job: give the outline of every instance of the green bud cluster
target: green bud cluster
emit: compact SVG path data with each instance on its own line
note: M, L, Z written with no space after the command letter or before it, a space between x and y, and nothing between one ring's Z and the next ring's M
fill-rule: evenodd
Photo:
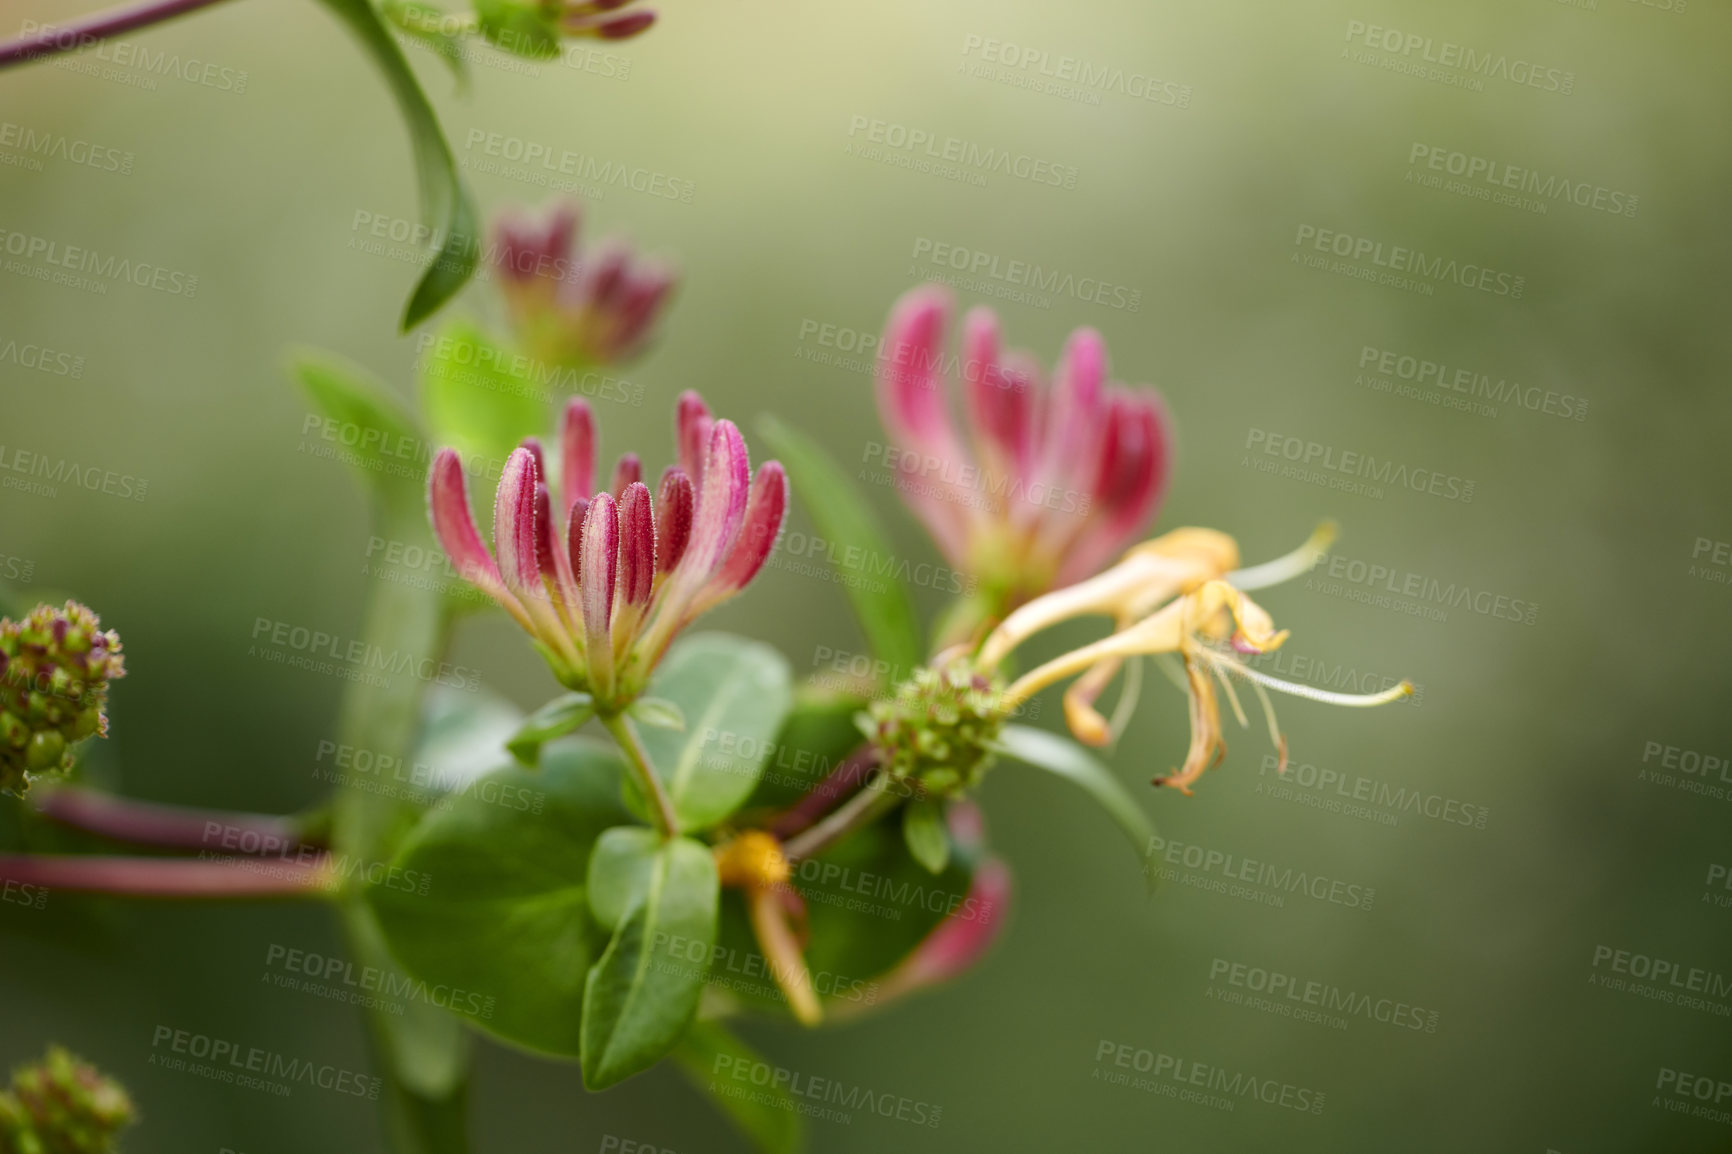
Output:
M60 1046L54 1046L43 1061L15 1069L10 1091L0 1091L0 1154L109 1154L116 1149L116 1135L134 1120L134 1107L124 1088Z
M928 795L943 797L957 796L976 785L993 760L991 746L996 742L1006 718L997 705L1003 686L997 679L979 671L965 658L941 666L922 668L900 685L892 699L875 702L870 710L867 734L880 753L880 763L891 777L917 781Z
M98 617L84 605L68 600L62 610L39 604L20 622L0 617L0 790L23 795L32 777L71 769L75 743L107 732L106 704L107 682L125 675L120 640L114 630L102 631Z

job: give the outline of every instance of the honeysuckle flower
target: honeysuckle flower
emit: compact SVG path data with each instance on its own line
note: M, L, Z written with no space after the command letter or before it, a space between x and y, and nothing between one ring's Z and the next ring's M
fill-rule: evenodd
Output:
M35 606L20 623L0 616L0 790L23 794L33 776L70 770L74 759L73 747L84 738L107 735L106 699L108 683L125 675L120 639L113 630L102 631L97 615L82 604L69 600L58 610L46 604Z
M1190 700L1191 741L1184 763L1174 773L1153 780L1190 794L1190 785L1225 754L1215 687L1220 686L1241 725L1248 724L1231 679L1242 678L1256 693L1284 769L1287 749L1266 690L1274 690L1330 704L1374 707L1413 692L1407 681L1376 695L1348 695L1284 681L1257 670L1240 658L1274 651L1288 638L1247 592L1303 574L1323 556L1335 533L1332 525L1323 525L1300 549L1267 564L1241 570L1237 545L1224 534L1205 529L1183 528L1131 549L1120 563L1086 582L1042 596L1010 614L984 643L977 660L992 668L1030 636L1058 622L1085 615L1112 616L1116 630L1103 639L1053 659L1016 679L1000 698L1000 708L1010 711L1047 685L1081 674L1065 695L1066 720L1079 740L1104 745L1112 736L1108 723L1094 708L1094 702L1128 657L1175 654L1183 663L1183 683Z
M638 258L624 242L608 239L585 251L577 244L581 213L574 201L558 203L540 220L524 211L503 213L495 227L494 264L515 335L522 346L534 356L558 364L607 365L627 359L642 348L674 284L673 272L660 262Z
M1004 608L1088 576L1143 529L1156 511L1167 480L1170 459L1169 424L1163 402L1153 388L1108 384L1105 343L1095 329L1079 328L1070 335L1048 386L1038 362L1028 353L1002 350L999 321L991 309L976 307L964 318L961 357L947 362L944 349L952 298L942 286L926 285L907 292L893 307L884 335L878 369L878 404L895 452L885 457L899 472L898 486L954 567L979 577ZM960 375L968 435L959 435L952 417L946 379Z
M641 8L629 13L619 11L632 4L634 0L589 0L585 2L552 0L551 5L557 13L559 26L564 35L572 37L589 37L610 40L622 40L641 34L654 24L658 14L651 10Z
M592 409L580 398L567 404L559 431L559 480L550 475L541 444L531 438L509 456L496 491L492 554L483 543L468 504L460 458L453 449L440 450L431 469L429 501L434 530L457 572L504 607L529 634L562 685L591 694L599 711L616 712L639 695L669 643L690 621L739 592L755 577L776 541L787 507L787 476L778 461L766 462L752 475L744 439L731 421L715 419L695 392L680 397L676 417L679 463L664 471L653 501L636 455L624 455L614 470L611 490L595 490L596 437Z

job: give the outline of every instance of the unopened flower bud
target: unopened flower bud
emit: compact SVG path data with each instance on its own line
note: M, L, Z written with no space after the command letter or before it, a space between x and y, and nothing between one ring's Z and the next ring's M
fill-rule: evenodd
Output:
M106 736L107 720L104 710L108 682L125 675L120 639L113 630L103 631L96 615L84 605L68 600L62 610L39 604L20 622L0 617L0 789L22 795L33 777L71 769L76 744L90 736Z
M870 712L870 735L886 772L895 778L916 780L930 796L956 796L975 786L992 761L991 745L997 740L1005 719L998 702L1002 687L997 679L961 658L942 666L923 668L898 688L894 698L874 703Z
M116 1135L134 1120L134 1106L123 1087L59 1046L51 1047L45 1060L14 1070L11 1090L0 1092L0 1154L109 1154L116 1149Z

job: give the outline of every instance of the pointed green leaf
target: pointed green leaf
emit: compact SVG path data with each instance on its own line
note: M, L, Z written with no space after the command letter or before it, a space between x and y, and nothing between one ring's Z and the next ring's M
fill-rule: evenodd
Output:
M943 872L949 860L950 846L941 806L935 801L923 800L910 803L904 809L902 827L907 848L916 861L931 873L938 874Z
M455 446L464 456L502 462L528 436L545 434L551 425L548 389L512 369L526 360L518 354L501 346L470 320L451 320L442 325L435 339L428 344L419 365L420 397L428 426L439 444Z
M657 858L664 844L663 838L653 830L640 826L620 826L606 831L596 842L589 864L588 885L590 908L597 922L609 932L616 931L628 910L643 900L648 890Z
M803 1146L803 1128L798 1102L778 1083L755 1087L749 1096L726 1093L733 1071L740 1069L752 1070L771 1065L717 1022L704 1021L693 1024L674 1052L674 1059L695 1087L705 1093L764 1154L796 1154Z
M1022 762L1054 773L1082 787L1118 825L1147 867L1152 849L1153 829L1146 815L1109 769L1073 741L1046 731L1019 725L1006 725L999 737L1003 753Z
M662 698L641 697L628 708L629 716L647 726L681 732L686 728L683 713L675 703Z
M395 522L425 524L425 486L420 476L406 476L401 453L405 446L417 452L425 443L419 425L407 406L391 390L363 370L327 354L305 351L293 356L289 371L307 393L318 410L340 426L339 444L367 487L385 506L387 515Z
M383 76L406 123L414 155L422 219L441 239L440 247L409 300L401 323L405 332L432 314L456 293L473 273L480 249L475 212L468 193L458 175L455 161L433 110L401 50L370 0L321 0L351 31Z
M452 72L459 92L465 91L469 78L463 34L452 15L437 7L414 0L382 0L380 7L382 14L405 35L424 45L445 62Z
M714 633L688 636L672 647L652 683L652 690L682 714L684 730L645 728L640 737L653 766L664 782L684 830L706 829L732 814L753 791L776 734L792 702L791 676L785 660L770 646L730 635Z
M504 767L475 781L428 814L409 832L389 871L374 879L365 893L394 959L416 978L447 993L442 1003L476 1027L528 1050L570 1057L580 1052L584 978L602 945L591 922L586 890L586 873L596 837L630 819L617 802L618 779L625 770L615 751L598 743L575 741L545 750L540 771Z
M534 767L538 762L542 746L555 739L576 731L594 715L593 701L589 694L571 693L552 700L532 714L506 742L506 747L515 759L525 766Z
M592 1090L604 1089L654 1065L673 1048L692 1021L704 983L709 951L715 940L719 887L713 855L708 847L684 837L667 842L656 857L642 896L630 906L606 950L590 971L584 990L581 1059L585 1085ZM703 961L694 964L663 944L678 941Z
M765 418L759 427L787 470L791 489L822 537L838 547L831 556L846 556L852 547L857 555L888 560L894 556L877 516L847 476L812 439L773 418ZM905 678L924 661L920 627L906 588L898 579L860 581L857 573L844 573L843 585L864 634L874 654Z

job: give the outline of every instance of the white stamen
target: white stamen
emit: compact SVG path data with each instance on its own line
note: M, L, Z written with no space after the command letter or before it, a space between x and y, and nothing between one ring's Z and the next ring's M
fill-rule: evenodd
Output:
M1251 681L1277 691L1323 703L1351 707L1372 707L1395 701L1412 693L1413 689L1411 683L1404 681L1388 690L1373 694L1345 694L1281 680L1262 673L1237 662L1223 662L1236 673Z
M1240 569L1228 574L1224 580L1241 591L1249 591L1267 587L1298 577L1311 569L1327 552L1337 535L1338 527L1332 520L1321 523L1301 546L1286 555L1252 567Z
M1126 662L1124 680L1109 726L1110 741L1115 744L1128 726L1140 697L1143 676L1144 662L1142 656L1132 656Z

